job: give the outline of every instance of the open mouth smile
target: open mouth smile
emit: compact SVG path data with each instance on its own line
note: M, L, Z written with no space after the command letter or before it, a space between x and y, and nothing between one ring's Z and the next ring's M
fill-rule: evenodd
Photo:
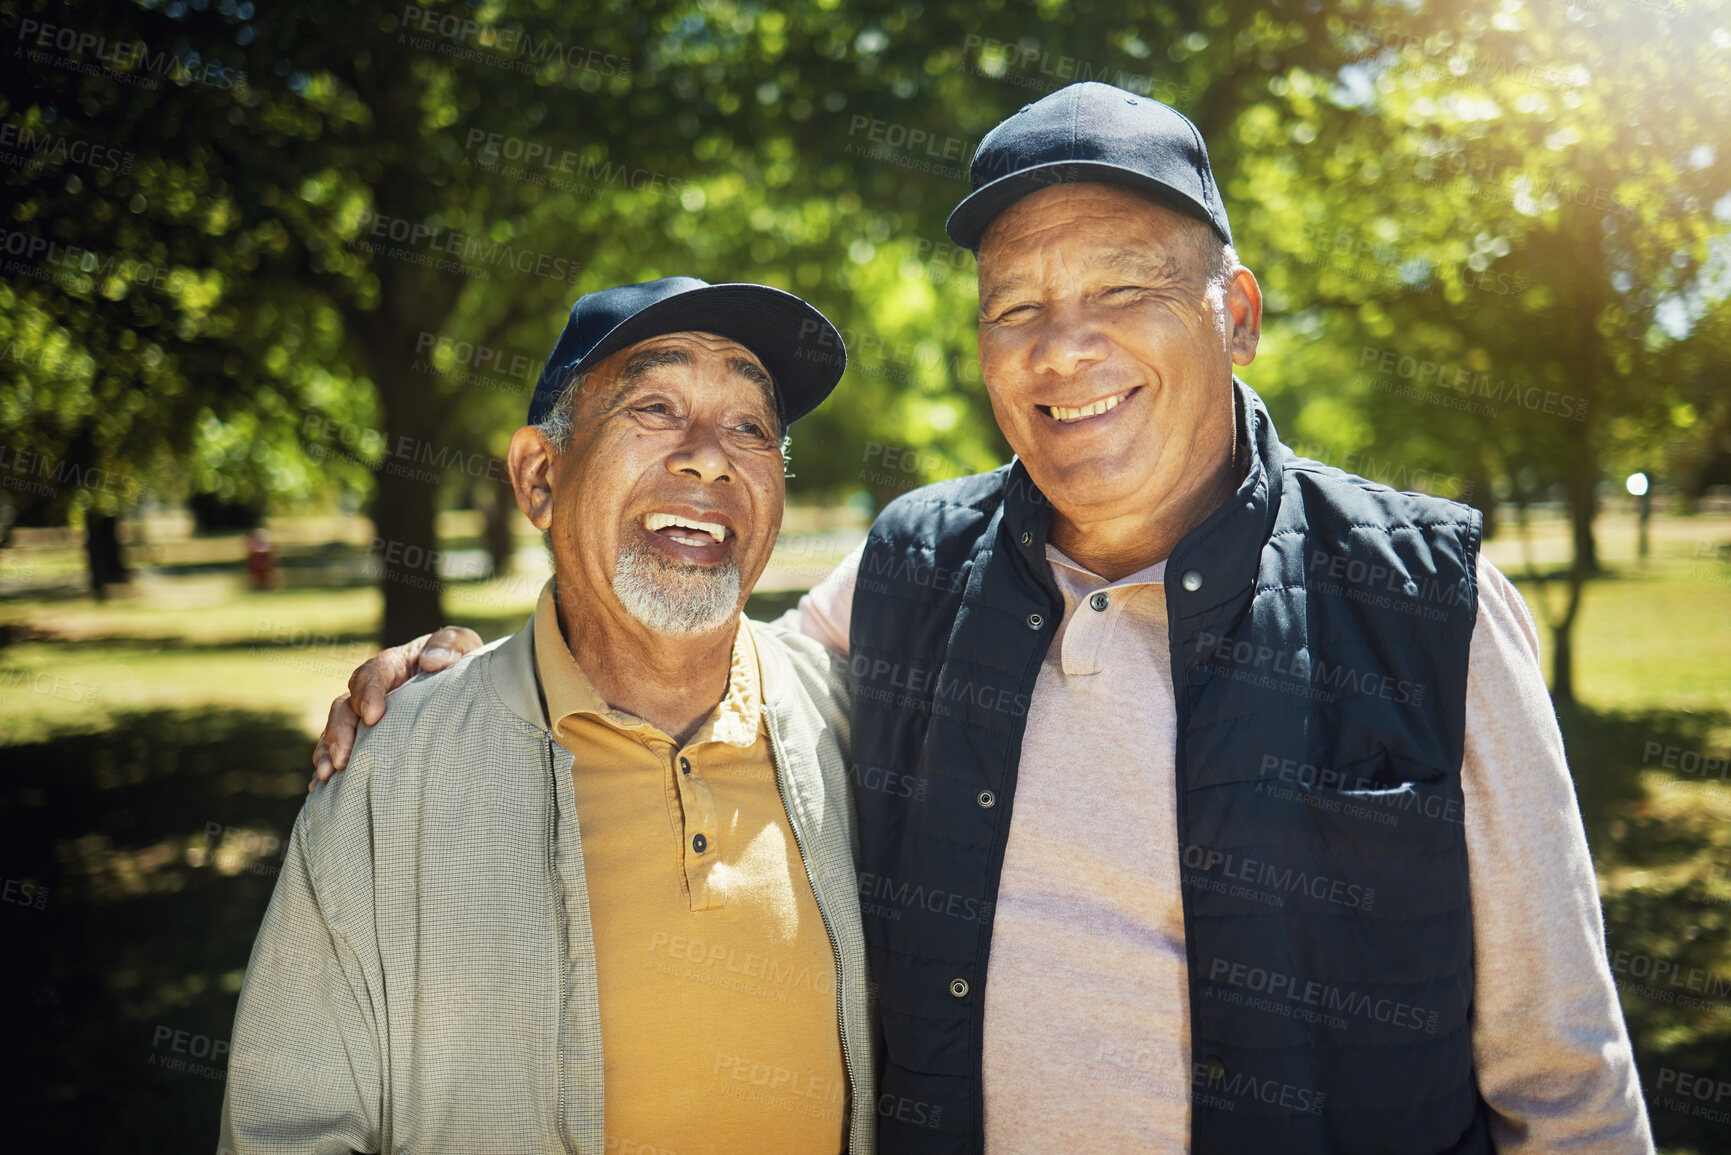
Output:
M1094 418L1109 412L1131 396L1136 390L1133 389L1104 398L1079 407L1070 407L1055 405L1037 405L1036 408L1046 415L1063 424L1071 424Z
M730 527L720 522L710 521L684 515L664 512L651 512L644 515L641 520L644 527L648 532L689 547L708 547L722 544L734 535Z

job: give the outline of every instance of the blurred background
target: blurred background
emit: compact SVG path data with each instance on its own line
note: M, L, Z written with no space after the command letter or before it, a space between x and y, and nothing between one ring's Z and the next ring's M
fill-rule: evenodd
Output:
M975 352L975 261L943 235L980 136L1023 104L1076 80L1100 80L1174 104L1204 132L1244 259L1265 288L1268 318L1261 356L1243 373L1300 452L1382 482L1457 498L1484 511L1490 557L1517 581L1535 615L1597 866L1612 955L1656 1134L1667 1151L1731 1151L1731 261L1731 4L1724 0L1228 0L1011 3L1007 0L409 4L219 0L0 3L0 599L0 921L9 1038L26 1072L14 1134L104 1153L203 1150L213 1142L236 991L306 783L312 738L350 670L377 649L453 621L498 638L528 614L549 567L513 504L501 456L570 305L581 292L672 274L767 282L805 295L844 330L851 366L834 398L795 429L789 518L752 612L776 614L848 552L883 503L915 485L997 466L1009 453L993 423Z

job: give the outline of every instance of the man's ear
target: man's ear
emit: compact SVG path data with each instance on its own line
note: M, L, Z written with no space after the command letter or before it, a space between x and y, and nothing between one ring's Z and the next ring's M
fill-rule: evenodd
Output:
M553 474L556 458L554 449L540 429L534 426L525 425L514 432L508 449L507 466L519 508L538 530L546 531L552 524Z
M1226 301L1232 328L1229 339L1229 347L1234 365L1247 366L1254 360L1259 342L1262 319L1262 296L1258 282L1249 270L1241 267L1234 276L1227 288Z

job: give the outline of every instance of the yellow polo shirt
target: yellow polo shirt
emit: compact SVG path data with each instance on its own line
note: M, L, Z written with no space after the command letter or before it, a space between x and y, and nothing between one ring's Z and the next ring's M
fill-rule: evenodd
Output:
M556 740L574 755L575 796L594 935L604 1060L606 1155L725 1155L732 1152L840 1153L846 1147L848 1091L839 1031L834 954L780 796L762 709L759 666L750 628L740 618L726 694L706 722L683 747L644 719L610 708L569 653L549 581L535 613L536 666Z

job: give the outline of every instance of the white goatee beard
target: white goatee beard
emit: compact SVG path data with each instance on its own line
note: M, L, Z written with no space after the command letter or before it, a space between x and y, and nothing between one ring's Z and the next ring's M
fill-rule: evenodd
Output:
M721 566L703 566L678 563L648 545L633 541L620 546L611 587L630 615L649 629L668 634L693 634L714 630L736 615L741 586L739 566L731 557Z

